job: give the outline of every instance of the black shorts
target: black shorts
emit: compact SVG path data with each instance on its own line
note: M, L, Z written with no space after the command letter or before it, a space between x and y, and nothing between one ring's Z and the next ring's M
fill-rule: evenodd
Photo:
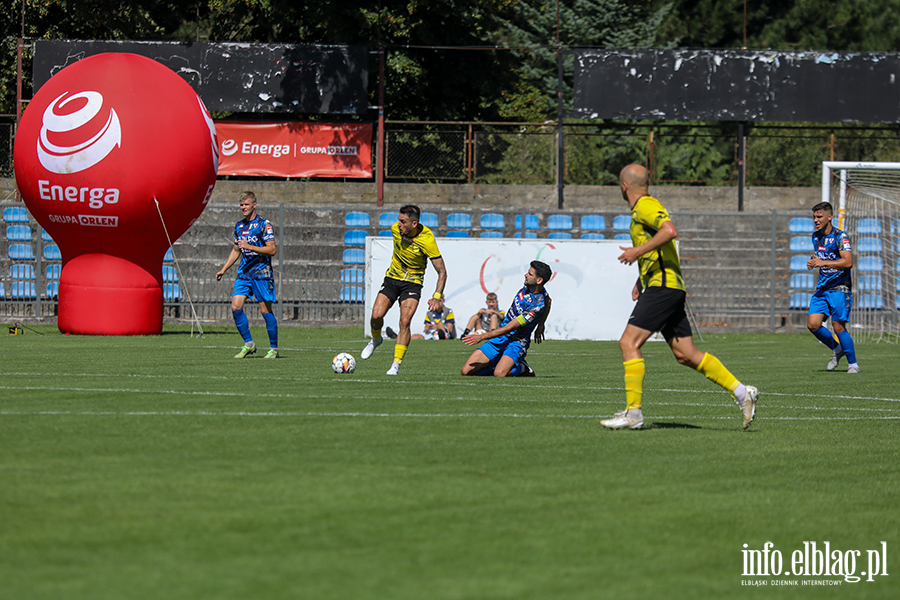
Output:
M690 337L692 333L689 321L685 310L686 292L679 290L655 286L643 290L629 320L629 324L653 332L660 332L667 341L675 337Z
M402 281L391 278L385 277L379 293L386 296L392 304L400 298L401 304L405 299L413 298L419 301L421 297L422 285L411 282Z

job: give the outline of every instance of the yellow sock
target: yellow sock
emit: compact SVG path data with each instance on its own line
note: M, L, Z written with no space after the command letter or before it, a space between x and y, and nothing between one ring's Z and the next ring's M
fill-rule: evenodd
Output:
M732 393L733 393L740 383L714 355L705 352L705 356L696 370L703 374L706 378Z
M394 353L394 362L401 363L404 356L408 348L409 347L405 345L397 344L396 343Z
M382 336L381 332L382 332L381 328L375 329L376 328L371 328L372 338L374 340L380 339Z
M640 409L642 398L642 386L645 373L645 364L644 359L640 358L624 362L625 376L625 384L627 409Z

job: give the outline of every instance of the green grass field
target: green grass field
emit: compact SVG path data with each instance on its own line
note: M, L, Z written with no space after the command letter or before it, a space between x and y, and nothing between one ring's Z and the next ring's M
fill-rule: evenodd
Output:
M859 346L860 375L824 371L830 353L808 334L707 334L698 346L717 355L737 377L761 389L757 419L747 432L730 397L697 373L678 365L664 343L647 344L643 431L604 431L598 420L624 407L621 359L615 342L550 342L532 346L529 362L539 375L533 379L462 378L457 372L471 349L458 342L413 342L398 378L385 376L394 347L389 341L346 377L331 373L330 358L341 350L358 356L365 343L361 327L330 329L281 328L282 359L232 359L241 341L232 327L206 328L204 338L191 337L188 328L170 327L157 337L65 337L50 326L3 338L0 403L0 599L424 599L715 598L900 598L900 519L898 346L885 344ZM783 556L782 571L790 571L792 555L810 541L850 556L859 551L854 573L867 570L867 550L887 550L886 574L852 584L842 577L744 576L744 550L762 550L767 541ZM835 580L841 586L802 585Z

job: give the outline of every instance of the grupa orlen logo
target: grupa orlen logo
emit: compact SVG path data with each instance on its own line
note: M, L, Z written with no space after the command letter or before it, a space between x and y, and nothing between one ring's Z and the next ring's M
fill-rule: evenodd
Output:
M40 163L47 171L57 174L69 174L81 172L99 163L117 147L121 146L121 128L118 116L113 108L109 108L105 124L99 131L89 125L103 108L103 96L97 91L85 91L71 95L67 99L68 92L64 92L51 103L43 113L40 135L37 145L37 152ZM64 112L65 107L71 103L80 100L84 101L84 105L72 112Z
M239 147L237 143L234 139L223 140L222 147L222 154L226 156L232 156L238 151Z

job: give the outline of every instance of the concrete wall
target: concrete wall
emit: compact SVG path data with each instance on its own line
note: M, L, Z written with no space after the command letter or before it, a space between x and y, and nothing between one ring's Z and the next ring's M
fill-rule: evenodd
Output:
M385 183L384 207L395 208L410 203L419 205L423 210L440 208L465 210L490 207L500 210L528 209L535 211L557 211L557 187L545 185L419 184ZM262 206L270 206L282 203L343 208L350 206L374 208L377 202L377 188L374 182L312 182L257 180L219 180L211 202L220 205L237 204L240 192L250 189L256 193ZM738 189L734 187L690 186L656 186L650 189L672 212L733 212L738 210ZM810 209L820 198L820 188L751 187L744 190L743 211L750 213L766 213L770 212L808 214ZM626 207L617 186L565 186L564 191L564 209L626 212ZM11 178L0 178L0 198L12 198L15 194L15 181Z

